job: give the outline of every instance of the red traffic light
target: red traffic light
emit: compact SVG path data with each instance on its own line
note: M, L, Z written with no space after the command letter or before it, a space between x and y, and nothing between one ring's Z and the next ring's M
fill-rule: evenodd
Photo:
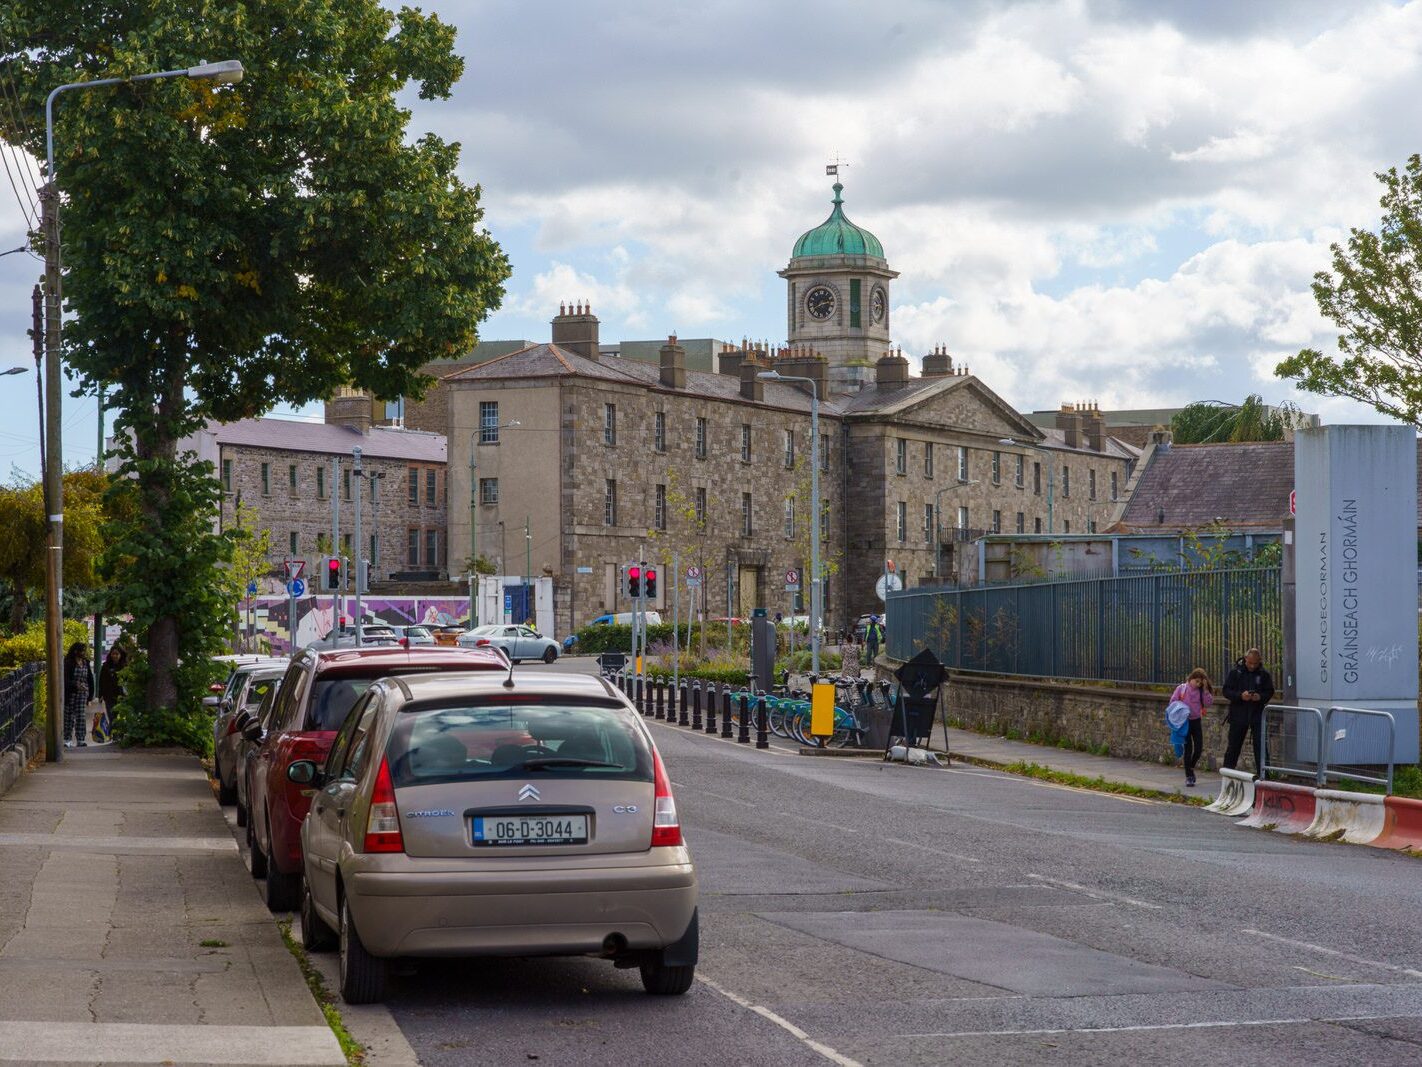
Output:
M629 579L638 580L641 576L641 568L637 566L630 566L628 570Z

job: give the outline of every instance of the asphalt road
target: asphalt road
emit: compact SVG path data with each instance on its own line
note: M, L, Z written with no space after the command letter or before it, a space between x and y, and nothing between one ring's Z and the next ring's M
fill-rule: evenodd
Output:
M701 881L701 980L682 998L647 997L636 974L593 960L482 960L426 963L394 981L387 1009L422 1063L692 1064L1207 1064L1414 1065L1422 1061L1422 949L1416 927L1422 908L1422 861L1359 847L1316 843L1244 828L1198 809L1086 792L972 767L932 769L762 751L653 722Z
M1275 1063L1413 1065L1422 1060L1422 951L1415 922L1422 902L1422 861L1357 847L1315 843L1242 828L1204 811L1070 789L970 767L935 770L763 752L654 723L701 879L702 955L698 982L684 998L646 997L636 976L595 960L464 961L426 966L395 984L389 1010L423 1063L452 1065L472 1062L748 1064L884 1063L1143 1064Z

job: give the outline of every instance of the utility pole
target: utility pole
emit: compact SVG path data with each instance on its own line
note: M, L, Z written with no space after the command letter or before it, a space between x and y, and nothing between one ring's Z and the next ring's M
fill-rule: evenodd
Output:
M47 726L46 731L46 760L58 763L62 757L64 690L63 666L62 569L63 539L62 430L60 414L62 379L60 356L61 310L60 246L58 216L58 193L51 166L48 182L40 194L42 224L45 241L45 465L43 475L48 528L46 571Z
M531 609L530 601L533 595L532 588L531 561L531 544L530 517L526 516L525 525L525 532L526 558L524 575L525 601L525 615L529 613ZM536 622L536 612L534 616Z
M477 559L478 482L477 477L477 456L478 438L480 431L476 430L471 436L470 447L469 477L470 491L470 551L469 596L470 629L478 627L477 604L478 578Z
M339 456L332 458L332 475L330 488L332 504L332 555L339 560L344 560L340 544L339 533L340 520L339 511L341 465ZM340 586L342 582L338 581L337 588L332 595L333 615L332 619L333 631L339 639L343 606ZM338 569L338 573L344 577L344 563ZM336 647L338 643L334 642L332 647Z
M361 447L353 447L354 517L354 549L353 554L356 632L356 646L360 647L363 642L363 547L363 535L361 505L362 501L362 481L363 475L361 458L362 454Z
M104 385L100 383L97 390L97 442L95 464L96 471L100 476L103 472L104 444L104 406L105 394ZM104 642L104 617L101 603L96 608L94 618L94 652L93 659L96 675L105 655Z

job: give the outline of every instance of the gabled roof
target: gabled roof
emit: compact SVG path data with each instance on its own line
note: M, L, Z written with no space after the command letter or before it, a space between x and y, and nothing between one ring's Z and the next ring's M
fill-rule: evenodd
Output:
M886 416L910 413L913 408L945 394L960 391L970 392L998 414L1007 425L1016 427L1015 435L1029 442L1042 440L1043 431L1033 425L980 380L972 375L946 375L914 378L899 387L886 387L871 383L861 390L841 399L846 415Z
M1288 512L1288 497L1294 486L1294 450L1292 442L1260 442L1235 444L1179 445L1154 450L1134 489L1121 520L1121 526L1132 529L1155 528L1185 529L1206 526L1219 519L1232 528L1279 528Z
M576 377L615 382L632 386L661 390L677 394L749 405L758 403L741 397L739 376L688 370L686 388L674 390L661 386L659 364L634 360L591 360L552 343L543 343L452 373L441 380L452 384L515 379ZM808 412L811 401L807 393L792 385L768 381L763 383L764 406ZM840 407L831 400L821 404L821 413L828 416L840 414Z
M439 463L446 463L446 439L444 435L396 428L374 427L364 434L356 428L343 425L274 418L259 418L226 423L210 423L207 428L218 445L297 451L349 456L354 447L360 447L364 457Z

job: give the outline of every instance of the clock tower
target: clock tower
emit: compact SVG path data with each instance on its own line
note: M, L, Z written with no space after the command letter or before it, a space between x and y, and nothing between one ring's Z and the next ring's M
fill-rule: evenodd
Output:
M799 238L786 268L777 273L787 281L787 339L792 345L805 344L824 354L829 364L831 393L850 391L873 378L873 364L890 346L890 284L899 274L889 268L880 242L872 233L851 223L843 212L842 184L835 182L832 212L825 221Z

